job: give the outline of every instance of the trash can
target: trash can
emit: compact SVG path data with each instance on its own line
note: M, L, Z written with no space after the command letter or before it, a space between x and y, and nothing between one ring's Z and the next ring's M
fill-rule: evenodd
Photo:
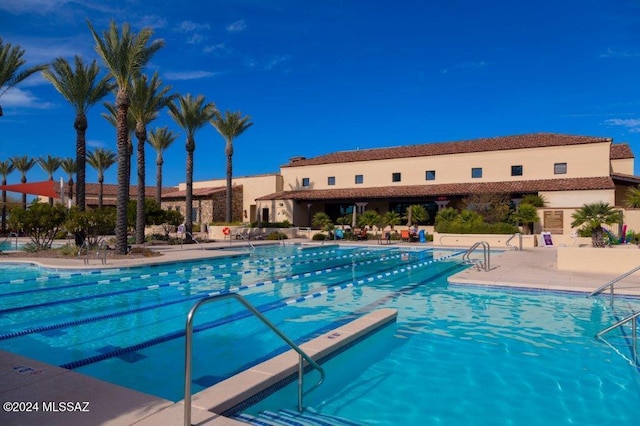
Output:
M426 237L425 232L424 230L420 230L418 234L419 238L419 242L422 243L426 243Z

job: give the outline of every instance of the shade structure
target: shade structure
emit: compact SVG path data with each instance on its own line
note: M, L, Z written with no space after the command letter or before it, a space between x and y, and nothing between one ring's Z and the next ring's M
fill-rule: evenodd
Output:
M60 198L60 194L55 189L55 182L51 179L46 181L24 183L8 185L0 185L0 190L5 190L9 192L14 192L53 198Z

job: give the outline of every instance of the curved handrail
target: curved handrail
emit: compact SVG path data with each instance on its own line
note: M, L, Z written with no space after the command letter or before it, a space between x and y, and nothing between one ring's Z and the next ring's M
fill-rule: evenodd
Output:
M487 273L490 269L490 246L488 242L484 241L478 241L471 246L463 255L462 258L463 262L476 265L480 270L480 265ZM479 246L483 246L483 256L484 262L470 260L470 254Z
M211 296L199 300L191 309L188 314L185 333L186 337L185 348L185 385L184 408L184 426L191 426L191 387L193 328L193 322L196 311L202 306L208 303L215 301L229 298L233 298L237 300L281 338L290 347L299 354L298 377L298 409L301 413L303 409L302 399L303 395L315 389L323 383L326 375L324 369L291 340L279 329L243 297L236 293L226 293L226 294ZM320 379L315 385L305 392L302 391L303 385L303 359L320 372Z
M614 284L618 282L636 272L640 269L640 265L627 272L617 277L603 285L589 294L588 297L594 296L599 294L603 292L606 288L610 287L611 296L613 296L614 288L613 289Z
M523 247L522 233L516 232L505 242L506 247L513 247L517 250L522 251ZM514 238L516 237L517 235L519 239L519 245L518 247L512 246L510 245L510 241Z

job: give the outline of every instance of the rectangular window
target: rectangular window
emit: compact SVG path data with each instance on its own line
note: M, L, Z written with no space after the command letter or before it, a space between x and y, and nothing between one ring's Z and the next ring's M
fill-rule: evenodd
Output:
M335 177L333 176L332 176L328 177L328 179L327 183L330 187L331 186L335 185Z
M523 166L521 165L513 165L515 166L511 166L511 176L522 176L523 174Z
M392 182L400 182L401 180L401 173L397 172L393 172L395 173L392 173Z
M198 209L196 208L192 208L192 222L198 222Z
M554 174L566 174L567 172L567 163L555 163L554 166Z
M355 175L355 184L363 184L363 175Z
M474 178L482 178L482 168L472 168L471 173L471 177Z
M427 170L425 176L427 181L431 180L435 180L436 178L436 171L434 170Z
M310 179L308 178L303 178L302 181L302 186L305 187L309 187L310 183Z

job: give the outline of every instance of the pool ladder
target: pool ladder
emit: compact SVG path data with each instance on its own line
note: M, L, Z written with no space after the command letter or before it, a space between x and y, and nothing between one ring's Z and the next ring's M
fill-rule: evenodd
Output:
M462 259L464 263L474 265L479 270L477 271L483 270L487 273L490 269L490 246L488 242L484 241L480 241L475 243L463 254ZM469 258L478 246L482 246L483 252L483 260Z
M101 241L98 245L96 253L96 257L100 259L102 265L106 265L106 261L108 245L105 241ZM85 265L89 265L90 254L91 252L91 248L86 238L78 252L78 258L84 253L83 260Z
M15 237L15 250L18 250L18 234L14 232L10 232L6 238L2 242L0 245L0 246L4 244L6 242L10 240L8 239ZM0 251L1 253L1 249ZM10 244L11 246L11 243Z
M621 327L626 324L631 323L632 330L631 337L631 341L633 361L637 367L639 359L638 344L638 318L640 318L640 311L638 311L629 315L597 333L595 337L599 339L604 340L603 336L607 333L613 330ZM595 296L604 292L609 288L610 300L612 304L614 296L614 285L627 277L640 270L640 265L619 276L608 282L592 292L587 296L590 297Z
M523 243L522 234L518 232L515 232L505 243L506 247L513 248L517 251L522 251L523 249ZM519 242L518 246L512 246L510 243L513 238L518 237Z
M234 298L275 333L290 347L299 354L298 371L298 411L303 412L303 396L320 386L325 381L325 372L323 368L290 339L274 324L270 321L243 297L236 293L228 293L224 294L206 297L198 301L191 309L188 314L185 333L186 337L185 348L185 356L184 425L191 426L191 405L192 397L191 393L192 359L193 329L193 323L196 312L200 307L211 302L223 300L223 299ZM316 384L305 392L303 392L304 361L320 372L320 379Z

